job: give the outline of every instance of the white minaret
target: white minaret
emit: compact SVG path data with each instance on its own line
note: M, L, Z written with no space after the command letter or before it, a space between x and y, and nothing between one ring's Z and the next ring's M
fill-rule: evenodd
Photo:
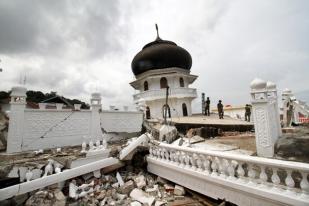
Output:
M146 105L145 112L145 116L147 119L152 118L164 119L164 111L167 107L167 118L172 117L192 116L191 101L198 96L195 88L188 87L197 79L197 76L190 74L190 72L192 61L191 55L184 49L178 46L173 42L160 39L157 28L157 36L156 40L145 45L141 51L135 56L132 62L132 70L135 76L136 80L129 84L138 92L132 97L137 104L142 98ZM166 106L166 99L167 87L169 87L168 92L168 101Z

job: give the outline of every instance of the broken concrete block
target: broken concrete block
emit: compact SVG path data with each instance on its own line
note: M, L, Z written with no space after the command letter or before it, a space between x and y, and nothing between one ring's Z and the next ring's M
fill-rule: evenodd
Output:
M147 137L151 134L145 133L147 134L143 134L136 139L132 141L124 148L120 151L119 155L119 159L122 160L129 160L133 156L132 154L134 153L138 146L142 145L145 142L149 141L149 137Z
M20 182L24 182L24 181L26 177L25 176L28 169L26 168L28 167L19 167Z
M139 176L135 178L135 182L138 188L140 188L140 189L146 186L146 181L144 175L139 175Z
M100 201L104 199L106 195L106 190L102 190L98 196L97 195L96 199L100 200Z
M33 175L32 179L35 180L33 179L37 179L41 177L43 171L39 169L33 169L32 171Z
M171 193L174 192L174 187L168 184L164 184L164 188L167 193Z
M181 196L185 195L185 191L184 187L177 185L176 185L174 189L174 195Z
M177 132L178 134L176 127L174 126L167 125L163 125L159 130L159 140L162 141L160 142L165 141L169 143L173 142L177 137Z
M155 206L162 206L168 203L164 201L157 200L155 203Z
M18 178L19 177L18 172L19 168L17 167L13 167L13 168L9 173L7 177L12 178Z
M153 188L149 188L145 190L149 195L153 196L157 196L158 192L158 185L154 185L154 187Z
M127 196L128 195L116 193L116 196L118 200L124 200Z
M102 148L104 149L89 150L86 154L86 157L98 156L98 155L102 157L102 158L106 158L109 157L110 151L110 149L106 149Z
M132 180L128 180L130 181L125 182L123 186L122 186L117 190L122 194L129 194L134 188L134 182Z
M82 178L86 181L91 178L93 177L93 172L89 173L82 175Z
M140 189L135 188L135 190L134 188L130 194L130 197L134 200L136 200L144 204L145 205L150 206L154 203L155 199L154 197L150 196L146 193L144 192Z
M133 202L132 203L131 201L130 206L141 206L143 205L139 202L135 201Z
M119 184L119 186L123 186L124 184L124 182L120 174L118 173L120 172L117 172L116 177Z
M101 177L101 173L100 170L97 170L93 172L94 177L99 178Z
M158 176L156 180L156 182L162 185L166 184L169 182L167 180L159 176Z

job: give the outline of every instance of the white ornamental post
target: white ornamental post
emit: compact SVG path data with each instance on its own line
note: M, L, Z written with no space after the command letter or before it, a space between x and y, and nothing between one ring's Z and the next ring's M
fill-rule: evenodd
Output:
M291 125L291 117L288 116L288 113L292 111L289 111L292 106L291 107L292 102L291 99L292 95L292 91L289 89L287 88L283 90L282 95L283 114L283 121L284 127L290 127ZM291 113L290 115L292 115Z
M282 130L280 120L280 116L278 102L278 98L276 84L270 81L268 81L267 84L267 97L269 101L269 112L271 116L271 121L275 123L274 124L276 131L276 135L274 135L275 139L273 140L275 141L282 136Z
M263 80L257 78L252 81L250 86L251 88L252 106L254 122L255 130L256 147L258 156L265 157L273 157L274 153L274 145L277 138L276 136L278 132L276 125L272 120L272 116L276 116L271 112L275 112L269 105L270 99L268 99L267 83Z
M91 113L92 111L91 118L91 137L90 139L94 140L99 138L100 139L102 135L102 133L100 123L100 112L102 108L101 101L101 94L99 93L93 93L91 96Z
M27 89L25 87L17 86L12 88L10 105L9 124L8 134L7 141L7 153L21 152L22 150L22 146L24 118L24 113L26 105L26 93Z

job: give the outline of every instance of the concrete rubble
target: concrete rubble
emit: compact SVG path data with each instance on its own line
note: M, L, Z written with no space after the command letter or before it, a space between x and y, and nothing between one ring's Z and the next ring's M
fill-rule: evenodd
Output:
M127 143L123 143L113 145L108 148L108 152L113 156L122 153L126 163L120 162L101 169L90 172L49 185L5 200L0 201L0 205L10 205L18 202L18 205L56 205L60 206L65 205L97 205L101 206L108 205L144 205L155 206L167 205L167 203L176 201L184 195L184 189L180 186L174 186L174 184L160 177L147 173L144 163L144 154L140 154L138 148L147 146L149 139L149 133L138 138L132 138ZM94 164L103 155L97 154L87 157L87 147L83 144L82 149L64 148L52 150L47 150L37 154L31 153L25 155L26 161L15 159L16 162L20 162L7 170L6 176L10 178L16 178L22 182L29 182L45 178L53 175L62 173L66 171L77 170L81 166L87 164ZM71 156L78 157L72 160ZM94 146L90 142L89 147Z

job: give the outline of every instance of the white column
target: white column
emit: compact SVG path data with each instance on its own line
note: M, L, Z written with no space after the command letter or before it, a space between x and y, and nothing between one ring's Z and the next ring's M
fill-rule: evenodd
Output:
M275 84L272 82L268 81L267 84L267 91L268 91L267 95L269 102L269 109L270 114L272 114L272 120L275 124L274 125L276 128L276 133L274 141L275 141L282 136L282 130L280 120L280 115L278 103L278 98L276 84Z
M21 152L22 150L22 145L24 129L23 127L24 123L24 113L26 105L26 88L22 87L13 87L12 90L11 95L9 121L9 125L7 141L7 153Z
M275 107L271 99L268 98L267 83L260 79L254 79L251 83L250 87L251 87L252 106L254 122L255 130L256 147L258 156L267 157L273 157L274 153L274 145L278 137L278 129L277 124L278 126L276 115Z
M101 139L102 137L102 133L100 123L100 112L102 108L101 100L101 96L100 93L93 93L91 96L91 113L91 139L94 140Z

